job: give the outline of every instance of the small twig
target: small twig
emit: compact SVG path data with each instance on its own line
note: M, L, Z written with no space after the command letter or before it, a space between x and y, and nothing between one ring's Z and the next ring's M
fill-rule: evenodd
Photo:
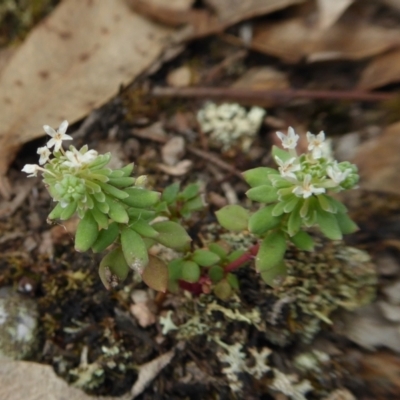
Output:
M214 154L203 150L201 150L193 146L189 145L186 147L189 152L210 162L222 169L229 172L233 174L241 179L243 179L243 177L240 171L239 171L233 166L227 163Z
M254 244L248 251L238 258L223 268L225 272L230 272L237 269L242 266L246 263L253 260L256 255L257 255L259 248L259 244Z
M317 100L346 100L371 102L393 100L397 95L384 92L369 92L356 90L348 91L320 90L286 89L262 90L241 89L224 87L220 88L210 87L188 87L184 88L168 87L155 87L150 94L156 97L186 97L199 98L222 99L228 99L243 102L256 102L269 101L273 100L279 102L302 98Z

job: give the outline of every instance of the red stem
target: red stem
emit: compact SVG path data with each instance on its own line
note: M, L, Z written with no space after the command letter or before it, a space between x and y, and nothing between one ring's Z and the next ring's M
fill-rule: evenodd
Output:
M237 269L247 262L252 261L257 254L259 249L259 245L258 243L254 245L247 251L241 256L223 268L226 273L233 271Z

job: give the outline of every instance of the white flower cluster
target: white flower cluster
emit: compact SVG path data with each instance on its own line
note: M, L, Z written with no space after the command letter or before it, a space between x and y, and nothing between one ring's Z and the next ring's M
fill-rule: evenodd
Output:
M260 128L265 114L265 110L259 107L252 107L247 113L246 109L235 103L232 104L224 103L219 106L209 101L197 114L197 119L203 132L209 135L212 142L217 146L221 146L224 151L229 149L238 144L240 145L243 151L247 151L251 145Z
M26 164L22 170L24 172L30 174L28 177L36 177L39 171L50 172L41 167L46 164L50 159L50 155L57 156L61 161L60 166L71 168L79 168L90 163L96 159L98 155L97 151L93 150L87 150L87 146L78 151L74 146L70 146L70 150L64 151L62 147L62 142L68 140L73 140L71 136L66 134L68 123L65 119L56 131L51 127L47 125L43 126L44 131L51 137L46 146L38 148L37 153L40 156L39 161L39 165L35 164ZM50 149L54 146L53 153Z
M341 185L352 172L355 172L350 168L341 168L337 162L331 159L330 143L325 140L325 134L322 130L317 136L309 132L306 135L308 143L308 151L310 152L303 157L297 155L296 149L299 138L292 127L289 127L287 134L280 132L276 132L277 136L281 140L283 148L287 149L289 153L292 157L284 161L276 155L275 160L279 167L280 176L294 185L292 192L299 197L307 198L313 195L325 193L326 189L337 190L341 189Z

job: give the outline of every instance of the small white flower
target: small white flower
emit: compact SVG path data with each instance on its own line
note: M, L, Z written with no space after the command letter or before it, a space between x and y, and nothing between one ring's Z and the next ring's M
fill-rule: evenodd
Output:
M62 145L62 141L65 140L72 140L71 136L66 134L65 131L66 133L68 127L68 123L65 119L56 131L51 127L47 125L44 125L43 128L48 135L52 137L51 138L47 143L47 147L50 148L54 146L54 150L55 152L59 151Z
M84 165L88 164L93 161L95 160L98 155L97 151L93 150L89 150L84 154L80 153L74 146L71 151L66 151L65 156L66 156L68 160L63 162L63 165L67 167L75 168L79 168Z
M46 146L38 148L37 153L38 154L40 155L39 164L41 165L45 164L48 160L51 153L47 146L46 148Z
M282 142L282 146L285 148L290 149L295 149L297 145L297 143L299 139L299 135L297 135L292 127L288 127L288 134L286 135L279 131L277 132L276 133L279 138Z
M305 198L305 199L315 194L317 195L325 192L325 188L318 188L311 184L311 176L310 174L306 174L302 183L298 181L299 185L294 188L292 192L296 195L296 196Z
M296 175L293 173L300 170L301 168L300 164L297 161L296 163L297 159L298 158L294 157L284 162L278 157L276 155L275 159L277 163L279 166L279 170L282 177L290 177L296 179Z
M325 150L324 142L325 138L325 133L322 131L316 136L308 131L306 135L309 144L308 146L308 150L312 152L312 156L316 159L321 158L322 155Z
M351 169L346 169L345 171L341 171L337 164L338 163L336 163L332 165L327 167L327 174L332 180L332 181L338 185L345 180L350 173L351 173Z
M31 175L28 175L28 177L36 177L40 167L38 165L34 164L26 164L21 171Z

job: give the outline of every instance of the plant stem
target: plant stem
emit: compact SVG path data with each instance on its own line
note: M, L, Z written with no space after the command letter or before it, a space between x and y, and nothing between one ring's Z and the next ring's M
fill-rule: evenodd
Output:
M224 271L227 273L237 269L246 263L253 260L256 255L257 255L259 249L259 245L258 243L254 245L247 251L241 256L235 260L224 267Z

